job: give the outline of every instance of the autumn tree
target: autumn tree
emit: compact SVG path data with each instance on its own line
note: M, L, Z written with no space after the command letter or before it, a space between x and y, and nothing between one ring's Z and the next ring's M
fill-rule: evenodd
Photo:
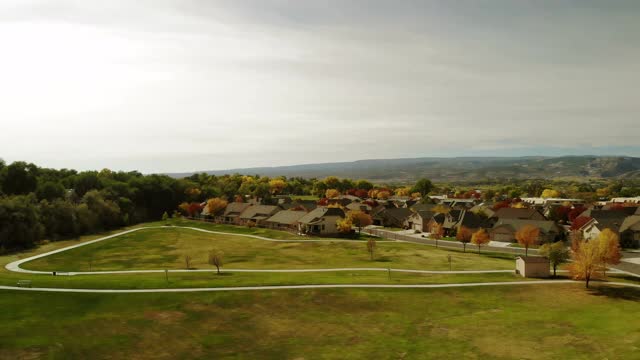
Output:
M357 211L350 211L347 217L352 223L352 224L358 228L358 233L360 234L362 228L371 225L373 222L372 217L368 214L364 213L366 212L355 210Z
M400 187L402 188L397 188L395 191L395 195L398 196L409 196L410 192L411 192L411 188L407 187Z
M226 208L228 204L229 203L225 200L220 198L212 198L207 201L207 207L208 213L212 216L219 212L221 210Z
M515 233L515 237L519 244L525 247L525 257L529 256L528 255L528 248L533 245L537 243L540 231L539 228L529 224L527 224L520 229Z
M347 234L351 233L353 224L349 218L345 218L343 219L338 219L336 223L338 232L345 234Z
M381 190L377 192L376 197L376 198L380 200L384 200L388 199L391 195L390 191L386 190Z
M456 239L463 244L463 252L466 252L466 247L469 242L470 242L473 235L472 231L468 228L464 226L461 226L456 235Z
M601 259L603 275L606 276L607 265L614 265L620 263L621 255L618 235L610 229L606 228L598 235L599 247L599 251Z
M541 197L544 198L559 198L560 196L560 192L556 190L552 189L546 189L542 191Z
M368 239L367 244L367 251L369 252L371 260L373 260L376 246L376 240L372 237Z
M570 252L568 248L561 242L558 242L551 244L548 243L543 245L539 248L539 254L549 259L550 262L553 267L553 276L556 277L556 269L558 265L565 263L570 259Z
M217 273L219 276L220 272L220 267L222 267L223 263L223 253L220 251L212 250L209 252L208 263L211 265L215 266L217 270Z
M430 228L430 237L435 240L435 244L437 248L438 245L438 240L442 238L444 234L444 229L442 225L436 222L437 223L432 224Z
M333 198L337 198L340 194L340 193L337 189L331 188L332 189L327 189L325 193L326 198L333 199Z
M280 194L284 189L287 185L285 181L283 179L278 178L270 180L269 184L270 190L272 194Z
M586 288L589 288L589 283L599 266L600 262L599 246L598 241L588 241L590 242L582 241L578 244L576 249L572 253L572 261L569 267L570 272L573 278L577 280L584 280Z
M489 236L485 230L481 228L472 235L471 242L472 243L478 246L478 252L480 255L481 246L488 244L490 240Z

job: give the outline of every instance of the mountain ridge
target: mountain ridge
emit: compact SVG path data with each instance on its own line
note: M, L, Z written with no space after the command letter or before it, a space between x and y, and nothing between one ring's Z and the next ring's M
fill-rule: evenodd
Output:
M205 173L213 175L237 174L250 175L299 177L312 178L323 178L327 176L334 176L383 182L408 182L424 177L437 181L465 181L508 178L515 179L549 179L574 177L587 178L640 178L640 157L620 156L571 155L567 156L483 157L430 157L379 159L364 159L352 161L304 164L264 167L254 167L174 173L166 173L174 177L185 177L198 173Z

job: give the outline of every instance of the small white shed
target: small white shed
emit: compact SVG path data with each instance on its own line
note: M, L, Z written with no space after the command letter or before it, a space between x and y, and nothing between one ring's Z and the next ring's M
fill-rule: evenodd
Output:
M526 257L520 256L516 258L516 273L521 275L522 277L535 278L546 278L550 276L550 263L548 258L536 256L530 256Z

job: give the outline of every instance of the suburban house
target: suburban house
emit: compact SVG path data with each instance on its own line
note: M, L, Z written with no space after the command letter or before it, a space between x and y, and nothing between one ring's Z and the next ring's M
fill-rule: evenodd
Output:
M295 210L291 209L278 212L264 221L265 226L269 228L283 230L294 231L298 230L298 220L307 214L307 212L303 210Z
M531 197L526 198L521 198L522 201L530 205L547 207L551 206L555 206L569 204L576 206L581 206L585 204L585 201L581 199L563 198L553 198Z
M489 231L490 239L493 241L510 242L516 242L515 233L526 225L531 225L537 227L540 231L538 242L540 243L553 242L562 239L564 234L563 229L553 221L528 220L516 219L499 219Z
M444 234L446 236L451 236L455 235L460 228L464 226L474 232L480 228L484 226L484 219L477 215L473 212L469 210L453 210L446 214L443 224Z
M488 217L486 218L490 218L494 217L495 213L495 212L492 207L494 205L491 203L483 202L471 208L470 211L471 211L478 215L482 214L482 215Z
M268 205L255 205L246 208L239 216L239 224L246 225L252 223L257 226L263 226L265 220L269 218L280 210L281 210L278 206Z
M228 204L221 216L216 217L216 221L224 223L233 224L239 224L240 220L239 218L241 213L245 211L249 207L253 205L247 203L237 202L233 202Z
M360 202L352 202L346 206L346 210L347 209L351 211L361 211L367 213L371 212L372 208L369 204Z
M327 235L338 233L337 226L337 221L344 218L345 214L343 210L339 208L319 207L298 219L298 231L302 234Z
M311 211L318 207L317 202L313 200L296 200L292 202L284 204L280 204L280 207L286 210L291 209L299 209L303 210L307 212Z
M621 244L626 247L640 247L640 215L633 215L626 218L621 225L619 229L620 237Z
M602 210L589 210L587 215L583 215L587 213L587 210L580 216L588 216L592 218L579 229L583 234L584 239L588 240L596 238L603 230L607 228L618 234L620 228L627 216L624 212L620 211Z
M414 213L408 208L400 208L392 207L390 208L386 208L372 216L374 224L378 223L380 225L387 227L405 228L408 227L407 219Z
M550 276L550 262L548 258L536 256L532 256L524 257L520 256L516 258L516 273L524 277L546 278Z
M408 227L416 231L425 232L429 232L429 222L435 214L433 211L425 210L417 210L407 218Z
M512 208L502 208L497 210L492 217L498 219L510 219L533 220L539 220L543 221L548 219L537 209L533 208Z

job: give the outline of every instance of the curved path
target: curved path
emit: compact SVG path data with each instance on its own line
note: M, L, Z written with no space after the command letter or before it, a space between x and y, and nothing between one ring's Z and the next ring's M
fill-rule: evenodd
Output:
M110 239L123 235L146 229L171 228L177 228L188 229L201 232L221 235L225 235L254 238L255 239L274 242L356 242L356 240L334 239L294 239L288 240L274 239L257 235L224 232L207 230L194 227L174 226L154 226L152 227L141 227L125 231L97 239L66 247L15 261L4 266L7 270L15 272L37 274L51 274L53 271L36 271L23 269L19 266L30 261L73 249L92 244ZM75 272L65 274L87 274L110 273L116 272ZM166 270L132 270L131 272L163 272ZM396 242L392 240L380 241L376 242ZM244 270L240 269L240 271L256 271L254 270ZM180 271L178 270L170 270L173 271ZM326 271L330 271L328 268Z
M477 287L483 286L522 285L556 284L581 283L572 280L541 280L537 281L496 282L476 283L440 284L391 285L379 284L337 284L315 285L298 285L264 286L228 287L206 288L178 288L156 289L85 289L63 288L30 288L20 287L0 286L0 290L36 291L45 292L78 293L107 293L111 294L116 293L169 293L192 292L212 292L235 291L270 290L314 289L356 288L393 288L397 289L440 288ZM640 288L640 285L634 284L615 282L603 283L604 284Z

